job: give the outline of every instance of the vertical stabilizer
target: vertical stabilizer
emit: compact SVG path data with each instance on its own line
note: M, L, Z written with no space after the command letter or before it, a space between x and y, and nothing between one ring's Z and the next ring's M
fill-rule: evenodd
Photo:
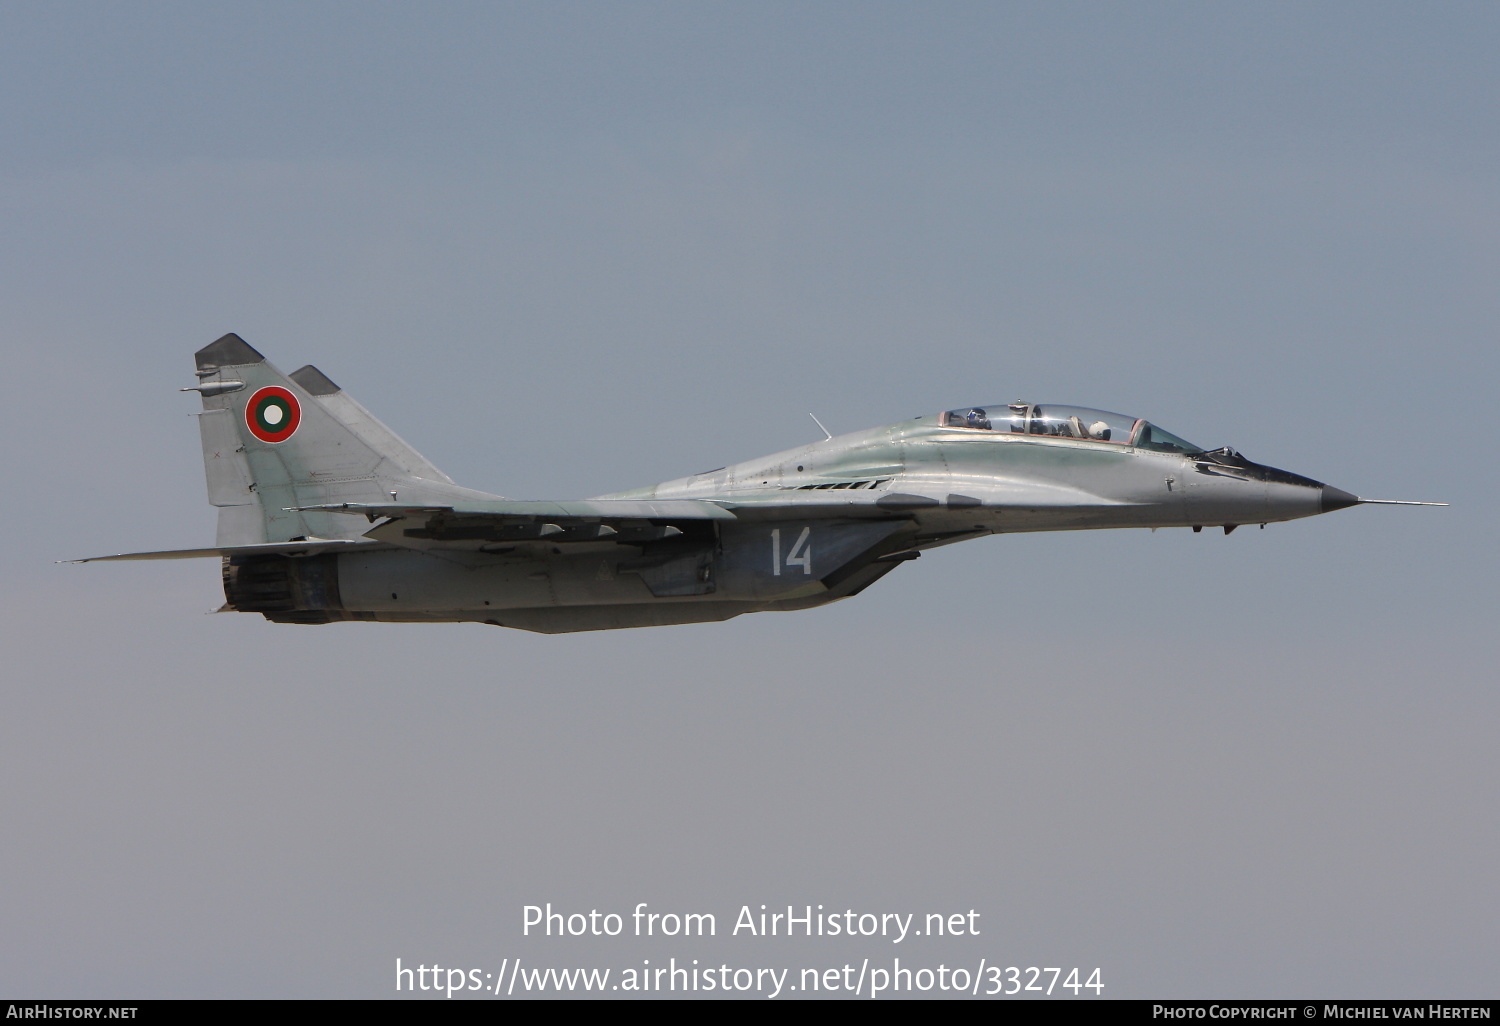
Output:
M314 367L305 367L288 377L237 336L229 333L195 354L204 410L200 419L209 501L219 508L218 545L289 541L304 538L354 538L367 527L356 518L324 512L295 512L294 507L346 502L383 503L392 501L443 504L464 498L494 497L456 485Z
M288 375L292 380L301 386L331 413L335 418L374 450L379 452L411 477L452 485L452 480L399 437L318 369L310 364Z

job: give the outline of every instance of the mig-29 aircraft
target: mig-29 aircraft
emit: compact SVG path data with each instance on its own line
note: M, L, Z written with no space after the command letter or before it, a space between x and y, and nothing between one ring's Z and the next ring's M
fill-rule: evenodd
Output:
M646 488L574 501L517 501L456 485L311 365L285 376L236 334L227 334L195 354L203 410L199 420L210 502L220 510L213 547L95 557L108 560L220 556L227 611L258 612L275 622L309 624L339 621L474 622L552 633L726 620L746 612L804 609L851 597L926 549L993 534L1106 528L1235 527L1296 519L1364 503L1443 505L1367 499L1302 476L1251 462L1230 448L1204 450L1142 419L1092 409L1020 402L962 408L851 434Z

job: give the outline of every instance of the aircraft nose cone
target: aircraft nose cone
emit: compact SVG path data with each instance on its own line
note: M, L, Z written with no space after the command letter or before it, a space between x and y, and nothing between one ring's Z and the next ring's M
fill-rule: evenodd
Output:
M1349 507L1360 503L1361 501L1357 496L1338 488L1324 484L1322 488L1321 512L1328 512Z

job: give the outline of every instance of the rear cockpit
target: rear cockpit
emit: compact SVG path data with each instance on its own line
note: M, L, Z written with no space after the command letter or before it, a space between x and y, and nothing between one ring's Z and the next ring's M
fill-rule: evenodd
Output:
M944 412L938 419L939 427L1110 443L1154 451L1187 454L1201 453L1203 449L1165 431L1145 420L1100 410L1051 404L1043 405L1016 402L956 409Z

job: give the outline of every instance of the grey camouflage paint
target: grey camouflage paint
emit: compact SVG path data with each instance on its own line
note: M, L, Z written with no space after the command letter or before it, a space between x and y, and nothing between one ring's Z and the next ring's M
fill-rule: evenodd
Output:
M478 622L552 633L722 620L752 611L803 609L850 597L929 548L993 534L1062 530L1260 525L1308 516L1366 501L1311 479L1250 462L1231 450L1189 453L1153 451L1118 442L972 429L936 415L830 438L769 456L632 491L567 502L514 501L456 485L313 366L284 375L235 334L228 334L195 354L208 499L220 511L215 547L100 558L222 557L227 610L258 612L275 621L311 624L342 620ZM257 394L276 405L269 423L246 411Z

